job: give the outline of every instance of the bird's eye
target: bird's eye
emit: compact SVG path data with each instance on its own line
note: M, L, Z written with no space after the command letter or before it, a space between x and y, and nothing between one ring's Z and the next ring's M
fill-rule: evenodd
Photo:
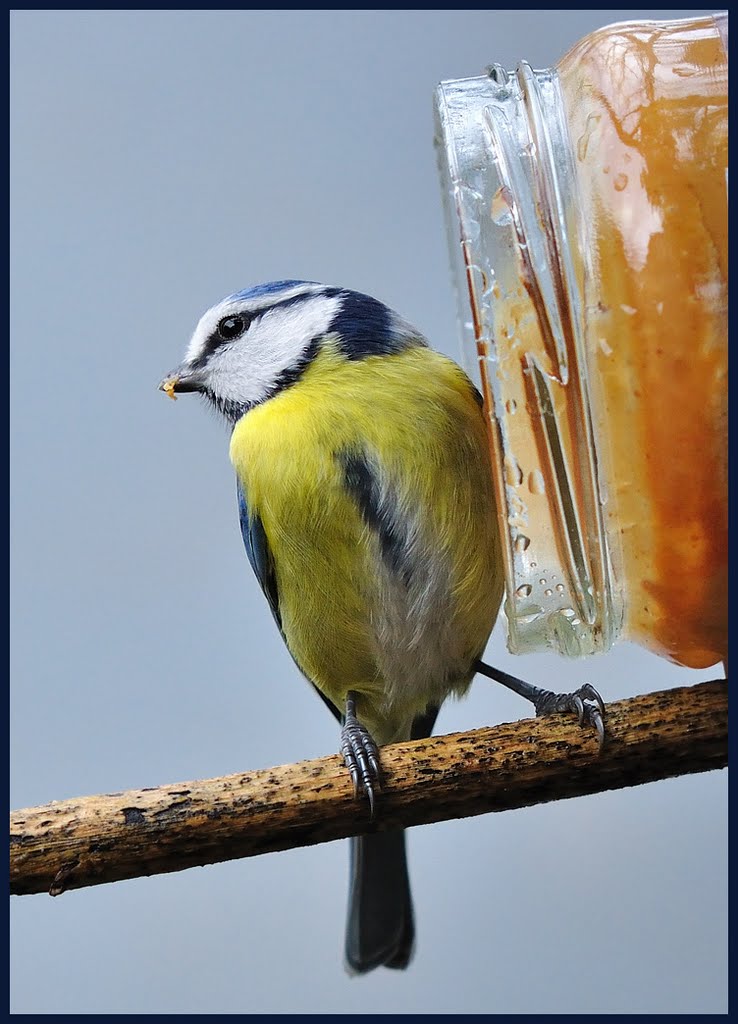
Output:
M217 327L217 331L220 337L226 341L233 340L243 334L248 326L248 322L246 318L242 316L230 316L220 320Z

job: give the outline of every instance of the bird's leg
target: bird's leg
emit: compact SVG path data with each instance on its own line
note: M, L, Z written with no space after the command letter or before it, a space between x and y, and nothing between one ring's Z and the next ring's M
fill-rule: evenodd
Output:
M597 732L599 749L602 750L605 735L604 722L605 704L600 694L591 684L585 683L574 692L566 694L559 694L535 686L479 661L476 666L477 671L507 687L533 703L537 716L570 711L576 714L580 724L593 727Z
M345 714L341 731L341 743L340 750L352 779L355 796L359 796L362 791L366 794L370 807L370 818L374 818L375 800L375 793L381 789L381 773L378 748L368 729L360 723L356 715L356 695L354 691L349 691L346 698Z

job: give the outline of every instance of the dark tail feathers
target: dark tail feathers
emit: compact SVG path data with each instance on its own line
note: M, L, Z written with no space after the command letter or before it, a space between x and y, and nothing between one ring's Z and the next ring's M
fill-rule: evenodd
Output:
M346 955L347 967L351 973L365 973L381 965L397 969L404 969L411 960L414 942L414 921L405 850L405 836L403 831L387 831L351 838L351 867L349 905L346 938Z

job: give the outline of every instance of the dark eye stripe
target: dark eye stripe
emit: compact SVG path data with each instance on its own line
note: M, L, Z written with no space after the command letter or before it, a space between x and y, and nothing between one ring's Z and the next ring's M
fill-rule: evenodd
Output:
M223 346L243 335L255 320L274 309L283 309L313 299L315 292L291 297L280 302L267 303L256 309L240 311L222 319L205 343L199 356L193 361L192 366L198 368L205 365L213 353ZM222 324L242 319L246 325L243 331L228 337L224 337L221 332Z

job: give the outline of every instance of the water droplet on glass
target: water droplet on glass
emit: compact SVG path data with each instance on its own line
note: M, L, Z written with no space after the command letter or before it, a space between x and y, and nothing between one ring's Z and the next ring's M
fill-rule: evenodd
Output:
M505 474L506 482L512 486L519 486L523 481L523 473L516 459L512 456L508 455L505 459Z
M544 593L546 597L550 597L553 595L553 591L550 589L545 589Z
M522 534L518 534L514 542L514 547L516 552L521 553L525 552L528 548L530 544L530 539L526 536Z
M566 590L563 584L560 583L556 585L556 588L557 592L562 593Z
M513 399L509 399L505 405L507 412L511 415L515 413L517 409L517 402Z
M528 488L531 494L545 495L545 481L543 475L540 470L534 470L529 474L528 481Z
M523 598L528 596L531 594L532 588L529 584L523 584L516 589L515 593L517 597Z
M626 304L621 304L620 307L623 312L627 315L631 316L636 314L637 310L636 308Z
M599 342L599 347L601 352L606 356L612 355L613 349L605 339L601 338Z
M547 581L546 578L541 578L540 577L539 582L541 585L545 585Z
M537 567L537 563L535 562L531 562L530 565L531 568L534 569Z
M621 192L627 187L628 183L628 176L621 172L616 175L613 181L613 186L617 192Z

